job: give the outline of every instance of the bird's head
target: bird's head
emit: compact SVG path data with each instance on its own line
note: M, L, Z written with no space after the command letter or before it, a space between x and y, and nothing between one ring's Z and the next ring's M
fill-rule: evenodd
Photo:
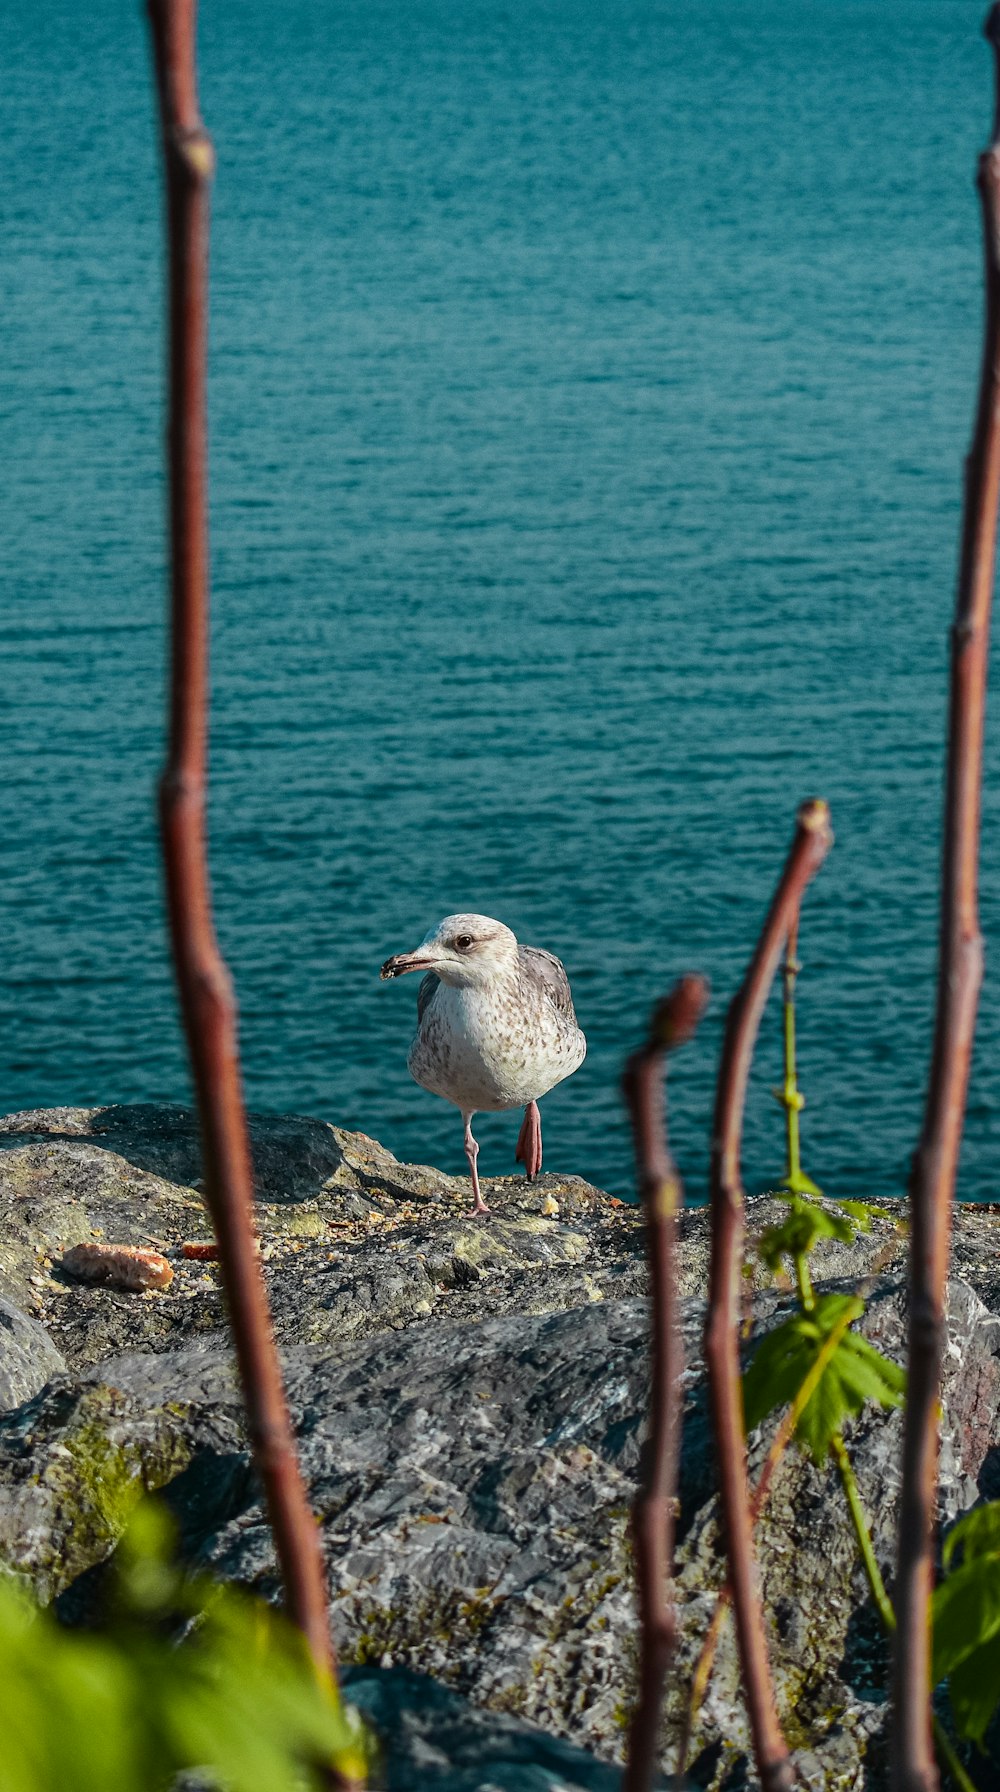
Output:
M410 972L434 972L443 982L458 987L482 986L513 970L517 962L517 940L511 930L498 921L482 915L461 913L448 916L427 934L417 951L395 955L386 960L381 969L381 980L390 980Z

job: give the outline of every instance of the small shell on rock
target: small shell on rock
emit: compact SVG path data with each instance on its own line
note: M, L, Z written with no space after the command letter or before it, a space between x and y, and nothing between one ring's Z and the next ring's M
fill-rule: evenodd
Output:
M135 1246L85 1243L73 1247L63 1254L60 1265L64 1271L80 1280L99 1283L126 1290L138 1290L169 1287L175 1273L165 1258L153 1250Z

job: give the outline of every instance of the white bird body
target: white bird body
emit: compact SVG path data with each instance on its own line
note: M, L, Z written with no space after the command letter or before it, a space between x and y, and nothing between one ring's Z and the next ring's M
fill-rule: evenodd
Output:
M459 1107L465 1122L465 1146L471 1169L477 1212L486 1211L479 1192L476 1162L478 1147L470 1132L473 1113L526 1107L517 1154L524 1162L530 1179L541 1166L541 1130L536 1101L580 1066L586 1054L586 1040L576 1020L568 978L560 961L548 952L519 944L511 930L489 917L463 914L449 916L427 935L418 951L388 959L381 969L384 980L418 970L426 971L418 992L418 1028L408 1056L408 1069L419 1085Z
M499 979L484 987L455 987L439 981L428 996L407 1060L411 1076L426 1090L451 1101L463 1111L496 1111L524 1106L544 1095L579 1067L587 1053L584 1035L575 1023L569 1028L544 987L524 977L513 986Z

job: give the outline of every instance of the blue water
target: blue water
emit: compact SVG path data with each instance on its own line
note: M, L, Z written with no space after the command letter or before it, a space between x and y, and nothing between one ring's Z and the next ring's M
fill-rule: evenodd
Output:
M591 1049L584 1069L543 1104L547 1162L627 1193L632 1173L616 1078L650 1003L679 969L704 968L715 987L710 1020L672 1079L673 1136L694 1196L702 1192L713 1073L724 1007L746 962L802 796L830 798L838 842L803 917L800 1023L806 1166L832 1193L899 1192L918 1123L932 1006L946 639L982 311L974 157L989 128L991 73L976 0L758 0L601 0L202 0L202 109L217 142L211 381L214 601L212 861L220 932L239 984L247 1093L254 1106L318 1114L375 1133L401 1155L464 1168L458 1116L407 1080L414 987L378 984L377 965L453 908L490 912L565 958ZM2 910L0 1105L190 1098L165 951L152 796L162 745L164 651L159 182L143 21L132 0L41 0L4 9L5 177L2 186ZM966 1197L999 1196L1000 716L990 716L982 899L989 957L962 1174ZM760 1187L781 1167L781 1116L765 1093L779 1071L779 1011L769 1010L747 1121L746 1180ZM480 1120L485 1170L512 1169L516 1117Z

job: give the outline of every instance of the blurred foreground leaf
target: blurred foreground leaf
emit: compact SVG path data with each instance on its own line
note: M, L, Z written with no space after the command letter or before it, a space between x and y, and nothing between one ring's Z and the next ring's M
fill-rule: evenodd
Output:
M39 1610L12 1578L0 1579L0 1792L158 1792L186 1770L229 1792L307 1792L322 1785L324 1770L334 1766L346 1777L363 1781L369 1763L368 1743L356 1716L343 1708L336 1687L318 1677L301 1634L267 1604L210 1579L186 1577L170 1560L171 1524L165 1513L150 1501L139 1508L117 1554L112 1624L100 1634L67 1630L47 1611ZM174 1641L180 1625L185 1639Z
M933 1593L932 1604L934 1682L948 1679L949 1696L959 1735L982 1746L988 1726L1000 1700L1000 1501L973 1509L952 1528L945 1542L943 1554L946 1568L954 1561L957 1550L962 1549L961 1565L951 1571Z

